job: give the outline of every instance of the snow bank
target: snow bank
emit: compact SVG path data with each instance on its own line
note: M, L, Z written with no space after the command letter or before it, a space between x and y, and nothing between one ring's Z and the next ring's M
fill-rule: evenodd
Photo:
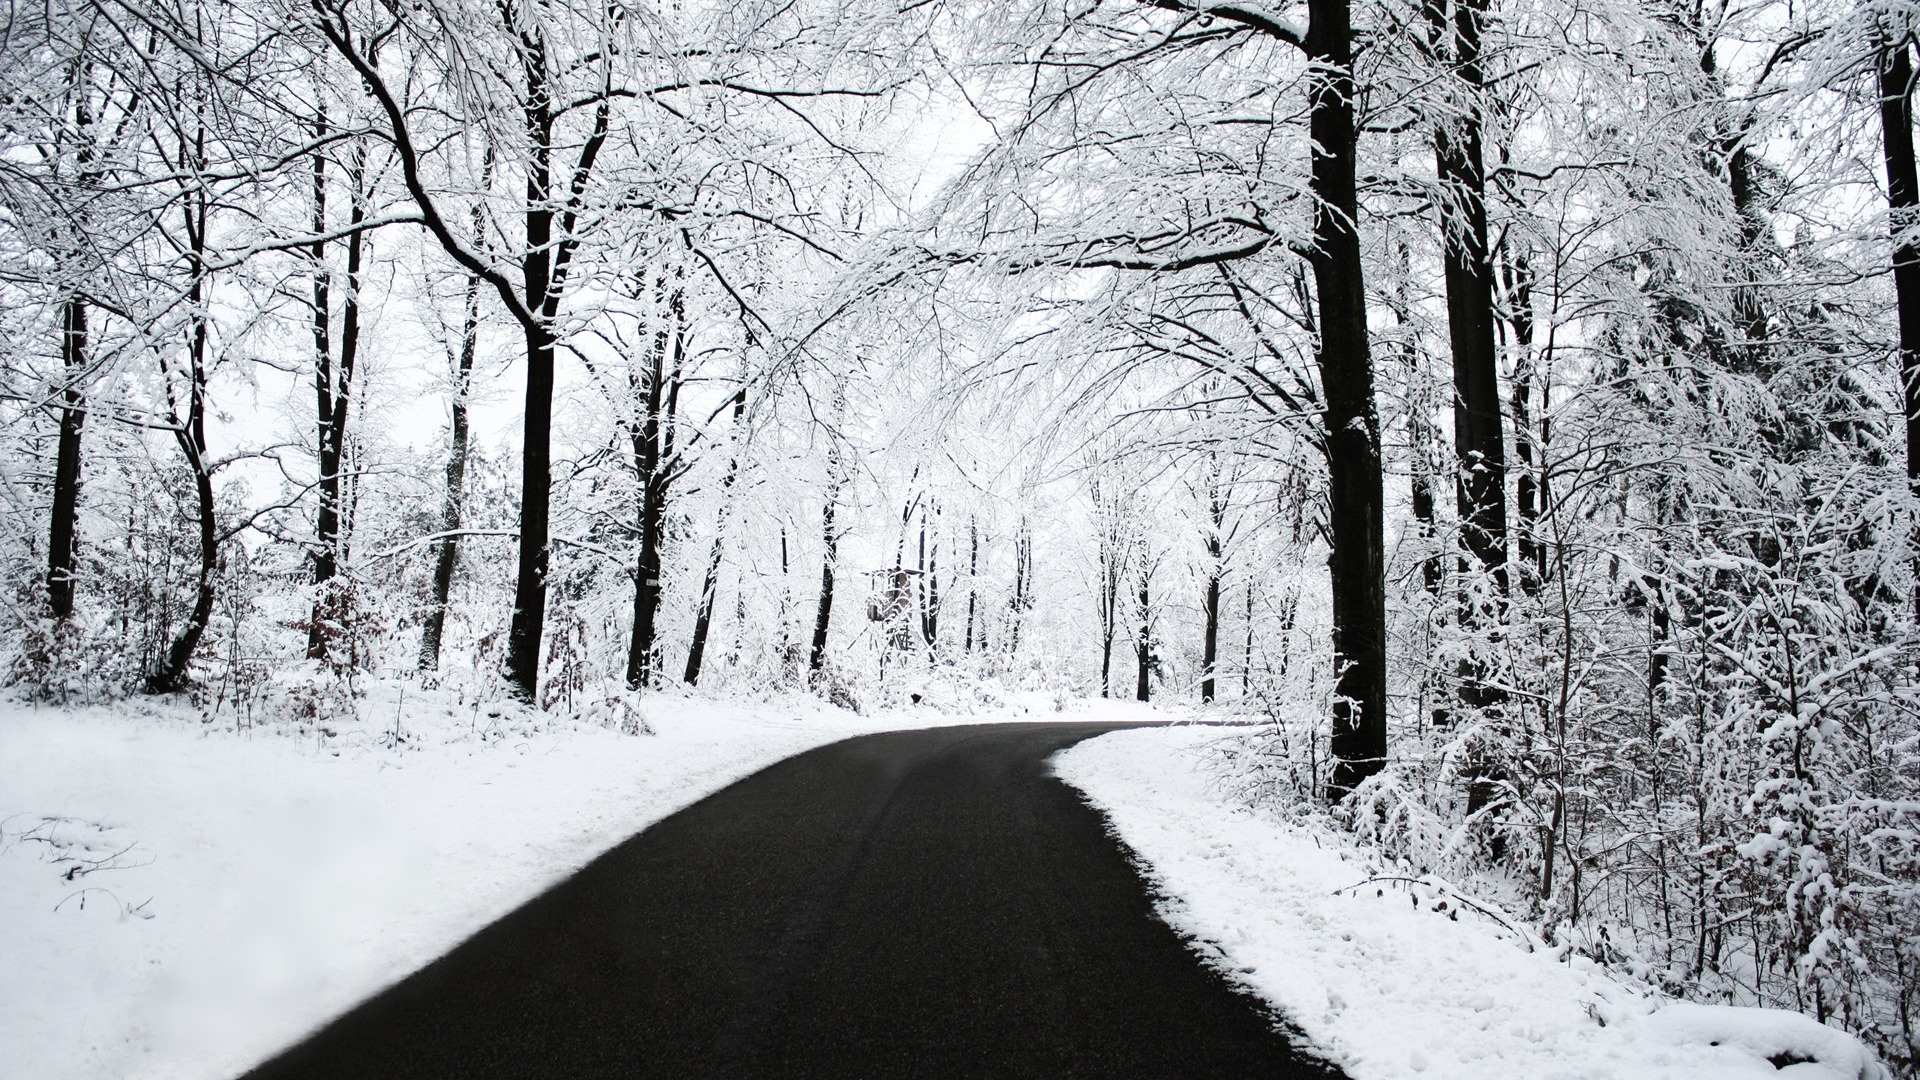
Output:
M0 704L0 1077L7 1080L208 1078L235 1074L438 955L647 824L761 767L807 748L866 731L958 722L925 709L863 719L804 698L746 707L654 696L644 710L655 735L630 736L388 686L379 688L356 722L323 725L304 736L230 730L144 704L73 713ZM1007 714L966 716L965 722L1057 716L1015 703Z
M1290 1017L1317 1050L1359 1080L1501 1076L1713 1080L1879 1080L1887 1074L1858 1040L1797 1013L1661 1002L1615 980L1583 957L1564 962L1515 921L1436 882L1383 872L1340 836L1312 831L1232 805L1211 784L1195 751L1218 734L1204 727L1122 731L1082 743L1055 757L1055 771L1101 809L1162 892L1161 914L1224 973Z

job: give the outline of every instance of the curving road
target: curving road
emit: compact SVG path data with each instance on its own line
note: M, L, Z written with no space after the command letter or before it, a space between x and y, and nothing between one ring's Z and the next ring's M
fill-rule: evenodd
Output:
M247 1075L258 1080L414 1078L830 1078L842 1080L965 1078L1336 1078L1340 1073L1296 1051L1254 1000L1234 992L1153 915L1149 894L1099 816L1044 766L1052 752L1119 724L1055 723L948 728L863 736L789 758L655 824L423 969Z

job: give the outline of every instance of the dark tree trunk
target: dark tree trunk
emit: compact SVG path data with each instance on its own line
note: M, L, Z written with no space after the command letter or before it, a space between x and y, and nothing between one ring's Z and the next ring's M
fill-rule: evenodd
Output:
M322 587L334 575L335 559L329 531L337 524L338 453L329 454L328 434L331 426L332 355L330 273L326 263L326 155L316 152L312 158L312 231L321 238L314 241L308 253L312 263L311 320L316 401L316 466L318 473L315 546L310 555L313 584ZM311 659L325 656L324 601L318 588L310 614L307 653ZM316 118L314 133L317 140L325 140L329 131L324 108Z
M309 624L308 656L320 660L327 655L328 643L343 612L332 585L339 571L339 557L343 545L342 482L345 435L359 341L360 319L359 289L366 234L356 229L366 217L364 144L355 144L350 177L349 237L340 336L336 361L329 338L329 294L324 242L316 241L311 254L315 265L313 286L318 477L318 501L313 571L316 596ZM325 194L324 157L316 153L313 168L315 233L325 230ZM326 131L324 117L315 130L323 138Z
M1911 487L1920 481L1920 245L1916 245L1912 232L1920 223L1915 212L1920 206L1920 179L1916 175L1912 99L1913 70L1909 41L1904 38L1883 45L1879 66L1880 111L1887 178L1890 225L1894 241L1893 268L1899 330L1899 355L1904 394L1908 480ZM1916 604L1920 604L1920 590L1916 590Z
M1746 144L1752 123L1750 115L1728 125L1714 145L1725 162L1729 192L1740 229L1739 258L1730 270L1736 286L1732 298L1734 322L1743 339L1733 351L1733 367L1744 374L1763 374L1767 366L1767 316L1758 283L1761 267L1759 243L1767 227L1755 187L1753 160ZM1700 42L1700 70L1717 85L1717 44L1713 37L1714 29L1704 21L1704 11L1696 8L1691 14L1692 28Z
M526 332L527 381L523 441L520 544L517 558L514 607L510 629L505 675L512 690L522 701L534 701L537 688L549 558L548 537L550 502L550 447L555 343L546 326L537 326Z
M1204 601L1205 625L1203 640L1203 677L1201 687L1201 698L1203 703L1213 702L1215 695L1216 672L1221 592L1221 576L1217 562L1219 553L1213 550L1210 554L1216 559L1215 568L1208 575Z
M452 582L459 555L459 531L464 523L464 478L469 456L470 424L468 411L479 324L480 276L469 273L465 291L460 341L453 365L453 384L450 399L450 438L441 521L443 537L437 546L430 603L423 625L419 669L424 672L438 669ZM477 200L470 211L469 234L478 243L484 234L484 205ZM494 151L491 142L483 148L481 192L489 191L493 177Z
M970 515L969 524L969 550L968 583L964 650L970 654L975 650L975 626L977 595L976 583L979 551L979 539L977 523Z
M145 687L150 694L172 693L184 686L189 667L213 612L219 551L215 503L204 424L209 334L205 315L208 288L205 260L209 207L204 188L193 196L185 217L191 278L187 299L192 316L185 375L186 416L178 416L176 399L172 401L175 439L189 467L194 482L200 555L194 602L187 621L175 637L158 667L150 673ZM200 169L205 167L203 132L193 153ZM170 373L162 372L168 384L170 400L175 397Z
M1112 652L1118 629L1119 602L1122 568L1121 555L1111 537L1103 534L1100 552L1101 593L1100 598L1100 623L1102 646L1101 677L1102 697L1112 697Z
M509 631L505 677L517 697L529 703L537 699L548 570L551 480L551 426L556 344L549 320L537 317L524 324L526 365L522 465L521 517L513 613ZM522 267L522 291L526 306L544 316L557 301L552 278L552 227L550 150L553 126L545 71L544 48L522 44L533 55L522 60L529 74L525 111L532 152L526 187L525 237L526 254Z
M640 545L636 574L632 631L626 674L627 687L636 690L653 683L658 611L662 590L662 548L667 502L674 464L674 426L684 349L683 298L676 285L664 308L665 324L656 332L644 388L635 380L630 387L641 415L630 431L634 464L641 497L638 526Z
M50 614L57 620L69 619L74 612L82 438L86 404L82 388L87 363L88 312L85 300L72 295L63 303L61 352L64 382L59 423L55 476L49 534L49 566L47 583Z
M1152 663L1150 573L1148 562L1143 551L1142 564L1138 580L1136 600L1138 609L1137 635L1135 648L1137 664L1135 696L1136 701L1146 702L1150 699Z
M1451 21L1443 0L1427 0L1425 11L1436 59L1451 69L1459 85L1459 106L1435 128L1436 168L1442 195L1438 203L1454 382L1454 436L1457 467L1456 500L1462 540L1479 576L1491 585L1493 610L1485 610L1472 588L1461 588L1461 626L1470 631L1501 623L1509 587L1504 442L1499 389L1493 277L1486 218L1483 137L1479 115L1486 95L1480 59L1480 38L1486 0L1451 0ZM1456 697L1465 708L1495 719L1508 696L1490 677L1490 663L1477 646L1461 664ZM1487 808L1497 796L1502 767L1486 753L1479 753L1466 768L1469 816Z
M1735 211L1740 219L1742 259L1736 273L1740 283L1733 296L1734 317L1744 340L1737 352L1742 367L1750 373L1764 373L1768 367L1768 320L1765 306L1756 279L1759 275L1760 242L1766 231L1766 221L1756 195L1752 159L1746 144L1747 132L1743 129L1730 136L1731 144L1727 151L1728 180Z
M1255 586L1254 582L1250 576L1245 585L1245 631L1242 676L1242 698L1251 696L1251 675L1253 667L1254 639Z
M700 605L693 629L684 679L689 685L697 684L711 627L724 548L723 543L731 504L729 496L736 483L740 465L740 440L747 400L747 393L744 384L734 395L732 413L735 437L735 447L720 485L720 505L716 515L715 532L703 581Z
M88 301L76 291L62 303L60 350L63 374L54 485L49 526L47 593L49 612L55 620L68 620L74 612L78 546L78 515L82 465L82 439L87 406L84 388L87 375L89 340ZM72 91L75 102L73 125L78 142L78 188L91 191L103 178L93 132L94 119L86 65L75 65Z
M1015 572L1014 593L1011 604L1007 653L1010 658L1018 652L1024 615L1033 606L1032 557L1032 538L1028 520L1023 516L1020 521L1015 540Z
M842 481L842 467L838 443L833 443L829 449L827 486L822 515L823 562L820 593L808 662L809 671L817 683L824 664L834 593L838 538L835 526L836 509Z
M1339 800L1384 766L1386 754L1386 664L1382 470L1367 321L1363 265L1357 232L1356 133L1353 104L1352 33L1348 0L1309 0L1310 26L1304 45L1309 59L1310 134L1312 142L1311 190L1316 200L1314 270L1318 307L1318 359L1324 396L1329 479L1330 567L1336 684L1330 749L1334 764L1328 787L1328 798Z
M1417 534L1426 555L1420 561L1422 584L1430 599L1438 597L1445 572L1437 547L1438 531L1434 490L1434 445L1436 437L1432 420L1429 383L1416 338L1406 289L1412 272L1410 247L1403 239L1397 249L1401 277L1394 290L1395 317L1402 336L1399 348L1408 383L1409 496Z
M1216 478L1209 491L1209 519L1211 527L1206 537L1207 565L1206 586L1203 597L1204 628L1203 633L1203 673L1201 685L1201 699L1204 704L1215 699L1221 605L1221 590L1224 573L1224 533L1226 506L1223 493L1219 489Z
M1507 314L1516 350L1511 400L1517 470L1515 485L1518 518L1516 544L1519 566L1518 583L1523 594L1537 596L1545 579L1545 547L1541 535L1542 500L1537 471L1544 463L1534 425L1533 399L1535 370L1534 353L1535 329L1532 308L1532 269L1524 253L1507 259L1504 269Z
M437 545L429 606L423 625L419 670L438 670L451 586L458 559L459 543L457 534L464 520L464 479L469 453L469 426L468 401L477 341L479 279L470 275L467 282L461 337L455 365L451 404L451 426L441 521L443 536Z
M1508 590L1504 442L1499 391L1493 279L1486 218L1482 130L1478 115L1484 92L1479 50L1485 0L1453 0L1451 21L1441 0L1428 0L1426 12L1436 53L1455 72L1465 99L1455 116L1435 129L1436 167L1442 194L1439 204L1455 395L1455 446L1458 463L1457 501L1463 541L1481 572L1491 580L1498 598ZM1477 672L1462 687L1463 698L1501 697ZM1462 613L1469 626L1482 620L1471 610Z
M925 509L922 514L919 542L922 595L921 637L930 653L938 647L938 609L940 600L937 576L938 537L937 530L932 547L928 543ZM937 525L937 503L934 510Z

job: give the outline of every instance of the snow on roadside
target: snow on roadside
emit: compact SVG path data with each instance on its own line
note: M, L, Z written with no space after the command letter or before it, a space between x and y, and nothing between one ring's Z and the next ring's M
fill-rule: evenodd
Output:
M1285 1014L1323 1054L1358 1080L1503 1076L1700 1080L1879 1080L1884 1070L1857 1040L1798 1013L1661 1002L1610 977L1583 957L1562 963L1550 949L1531 946L1524 931L1462 904L1441 885L1384 880L1346 840L1234 806L1213 785L1197 751L1220 734L1203 726L1118 732L1081 743L1054 757L1055 772L1098 806L1162 893L1160 912L1224 973Z
M411 972L642 827L753 771L805 749L863 732L946 723L1058 718L1037 702L974 716L950 716L921 709L863 718L802 698L748 706L655 695L645 705L652 736L634 736L384 687L359 721L295 736L233 730L140 703L73 712L0 703L0 1080L209 1079L238 1073L369 994Z

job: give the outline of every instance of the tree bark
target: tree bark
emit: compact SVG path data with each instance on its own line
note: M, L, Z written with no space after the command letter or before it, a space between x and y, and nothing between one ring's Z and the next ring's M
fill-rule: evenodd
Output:
M1746 144L1752 125L1751 116L1727 124L1716 138L1714 148L1724 158L1729 192L1740 231L1739 256L1730 272L1736 285L1732 296L1733 322L1743 338L1733 349L1733 368L1743 374L1762 375L1767 367L1768 321L1758 282L1762 270L1759 243L1766 230L1766 221L1757 197L1752 156ZM1690 23L1700 46L1700 69L1720 92L1717 64L1717 44L1702 8L1690 12Z
M969 523L969 549L968 582L964 650L970 655L975 649L975 627L977 592L976 584L979 550L979 539L977 523L970 514Z
M205 432L205 408L209 330L207 324L207 271L205 261L209 204L204 187L192 196L185 214L190 278L187 300L191 317L185 374L186 416L179 417L174 400L171 373L162 371L168 387L175 439L190 469L195 489L200 558L193 605L187 621L170 645L164 658L148 677L145 689L152 694L172 693L184 686L193 656L211 618L214 604L219 551L215 502ZM205 169L204 134L200 132L193 152L198 168Z
M1224 572L1224 533L1226 504L1216 476L1209 478L1209 517L1210 529L1206 537L1207 566L1206 585L1203 597L1204 628L1203 633L1203 675L1201 685L1201 701L1208 704L1215 699L1221 605L1221 591Z
M1484 0L1452 0L1450 21L1443 0L1428 0L1425 9L1437 58L1451 67L1461 86L1464 99L1454 115L1435 127L1436 169L1442 194L1439 205L1455 394L1455 447L1459 470L1456 491L1462 539L1478 570L1493 583L1496 604L1508 591L1504 442L1499 391L1493 279L1487 228L1482 127L1479 117L1485 91L1480 59L1481 24L1485 14ZM1485 683L1484 672L1474 671L1461 686L1468 704L1488 704L1504 696ZM1485 621L1468 598L1462 619L1469 627Z
M1518 583L1524 595L1537 596L1545 580L1546 553L1541 534L1543 495L1537 473L1544 463L1534 417L1534 351L1535 327L1532 306L1532 267L1523 253L1506 258L1504 272L1507 315L1516 350L1511 405L1517 468L1515 482L1517 521L1516 550L1519 562Z
M1020 520L1015 540L1015 573L1014 592L1011 604L1007 653L1009 660L1018 653L1024 615L1033 606L1032 585L1032 537L1028 520L1024 515Z
M1920 206L1920 177L1916 176L1912 98L1914 72L1910 55L1910 41L1904 38L1883 44L1879 61L1880 112L1888 187L1889 225L1893 240L1893 267L1899 334L1899 357L1904 396L1908 480L1911 487L1920 481L1920 245L1916 245L1912 232L1920 224L1915 212Z
M523 428L520 546L517 553L515 595L505 668L506 679L521 701L537 700L548 568L550 563L551 425L556 343L549 314L559 298L553 282L553 228L551 156L554 123L543 41L535 29L523 33L521 61L525 73L524 122L530 141L524 221L525 248L521 288L525 305L539 314L524 324L526 367Z
M822 523L823 555L821 587L808 662L810 677L818 684L823 670L834 595L838 540L835 524L837 502L839 497L843 471L838 441L830 441L827 465L827 487L823 504ZM837 390L835 406L836 421L845 406L844 390ZM830 440L838 437L830 432Z
M1112 655L1114 642L1117 635L1121 570L1120 554L1104 536L1100 551L1101 594L1100 599L1100 624L1102 648L1101 673L1102 697L1112 697Z
M1137 584L1136 600L1138 611L1137 635L1135 649L1137 661L1135 699L1141 702L1150 701L1152 656L1151 628L1150 566L1143 545L1140 573Z
M716 514L715 532L703 581L700 605L693 628L684 680L689 685L697 684L711 627L724 548L724 538L731 505L729 496L737 480L742 450L740 444L747 400L746 389L744 385L734 395L732 414L735 445L720 486L720 505Z
M436 547L430 604L423 624L419 671L438 670L451 586L459 554L458 534L464 519L464 479L469 453L470 437L468 403L477 342L479 278L468 276L461 336L454 372L454 382L451 397L450 443L446 466L441 525L444 535ZM476 227L480 212L475 211Z
M928 510L922 509L919 543L919 556L922 594L921 615L921 629L923 642L930 654L937 649L938 641L939 611L940 597L937 576L938 534L936 530L932 547L928 545L926 518ZM934 503L937 530L938 508Z
M1920 492L1920 245L1916 245L1912 232L1920 224L1915 212L1920 205L1920 177L1916 176L1912 100L1914 72L1910 56L1910 38L1883 42L1878 67L1883 150L1888 183L1889 227L1893 242L1893 267L1899 334L1899 365L1903 389L1909 494ZM1916 617L1920 617L1920 584L1916 584L1913 599ZM1920 582L1920 553L1914 559L1916 582Z
M82 385L87 363L88 331L88 309L84 298L70 295L62 305L62 367L64 376L49 536L49 567L47 581L49 610L54 619L65 620L72 616L75 603L75 574L77 563L78 517L82 440L86 403Z
M310 245L309 256L312 264L311 323L316 403L316 457L318 504L316 512L315 545L309 556L312 582L316 587L308 625L307 656L314 659L324 658L326 650L325 603L321 592L336 570L332 537L337 528L339 454L329 452L328 436L331 428L333 368L331 322L330 271L326 263L328 242L325 238L327 191L324 153L314 152L311 163L312 230L318 238ZM327 139L328 127L324 106L316 116L314 131L316 141Z
M1384 766L1387 748L1383 497L1379 431L1367 328L1364 274L1356 225L1358 216L1351 15L1348 0L1309 0L1310 25L1304 44L1309 60L1309 129L1313 147L1310 186L1316 201L1313 266L1318 304L1318 361L1324 394L1329 478L1330 567L1336 684L1330 748L1334 763L1327 790L1328 798L1338 801Z
M641 414L629 429L634 466L641 497L638 526L640 546L636 571L632 630L626 676L628 688L637 690L653 682L659 601L662 594L662 546L668 495L674 466L674 425L684 353L683 296L677 284L662 306L663 323L656 331L643 388L635 379L629 385ZM663 294L667 287L664 279L658 284Z
M1246 698L1251 696L1251 676L1253 668L1254 642L1255 584L1250 575L1245 586L1245 630L1243 659L1241 697Z
M316 594L309 624L308 657L324 660L343 611L331 585L338 574L343 539L342 480L346 426L359 342L360 320L359 290L366 234L357 227L365 221L367 201L364 189L366 162L365 143L355 143L349 175L350 200L345 289L337 361L332 350L329 331L329 271L325 264L325 242L316 240L311 253L315 264L313 289L318 476L315 548L312 560ZM313 165L314 229L317 235L325 231L325 188L324 157L316 152ZM324 113L316 126L316 137L326 137Z
M419 671L438 670L453 577L458 562L460 530L464 522L464 479L469 456L470 429L469 403L479 324L480 275L467 275L459 347L453 359L453 384L450 396L450 437L441 520L442 532L446 534L437 545L429 608L423 623ZM480 191L491 190L495 152L490 142L483 149ZM484 205L477 199L470 210L469 234L477 244L483 237Z
M1410 465L1409 496L1417 534L1426 553L1420 564L1422 585L1430 598L1438 598L1445 571L1437 547L1438 531L1434 490L1434 452L1435 434L1432 420L1429 382L1415 336L1407 290L1408 279L1411 275L1411 252L1404 239L1399 246L1400 279L1394 290L1395 317L1403 337L1399 349L1409 386L1407 426Z
M50 615L61 622L72 617L75 606L83 436L87 404L84 388L89 360L89 304L77 289L69 293L62 304L60 349L63 378L56 453L55 479L49 525L47 594ZM89 65L77 62L72 70L71 90L75 104L71 125L77 144L78 188L92 192L105 176L94 131L95 118L90 98Z

